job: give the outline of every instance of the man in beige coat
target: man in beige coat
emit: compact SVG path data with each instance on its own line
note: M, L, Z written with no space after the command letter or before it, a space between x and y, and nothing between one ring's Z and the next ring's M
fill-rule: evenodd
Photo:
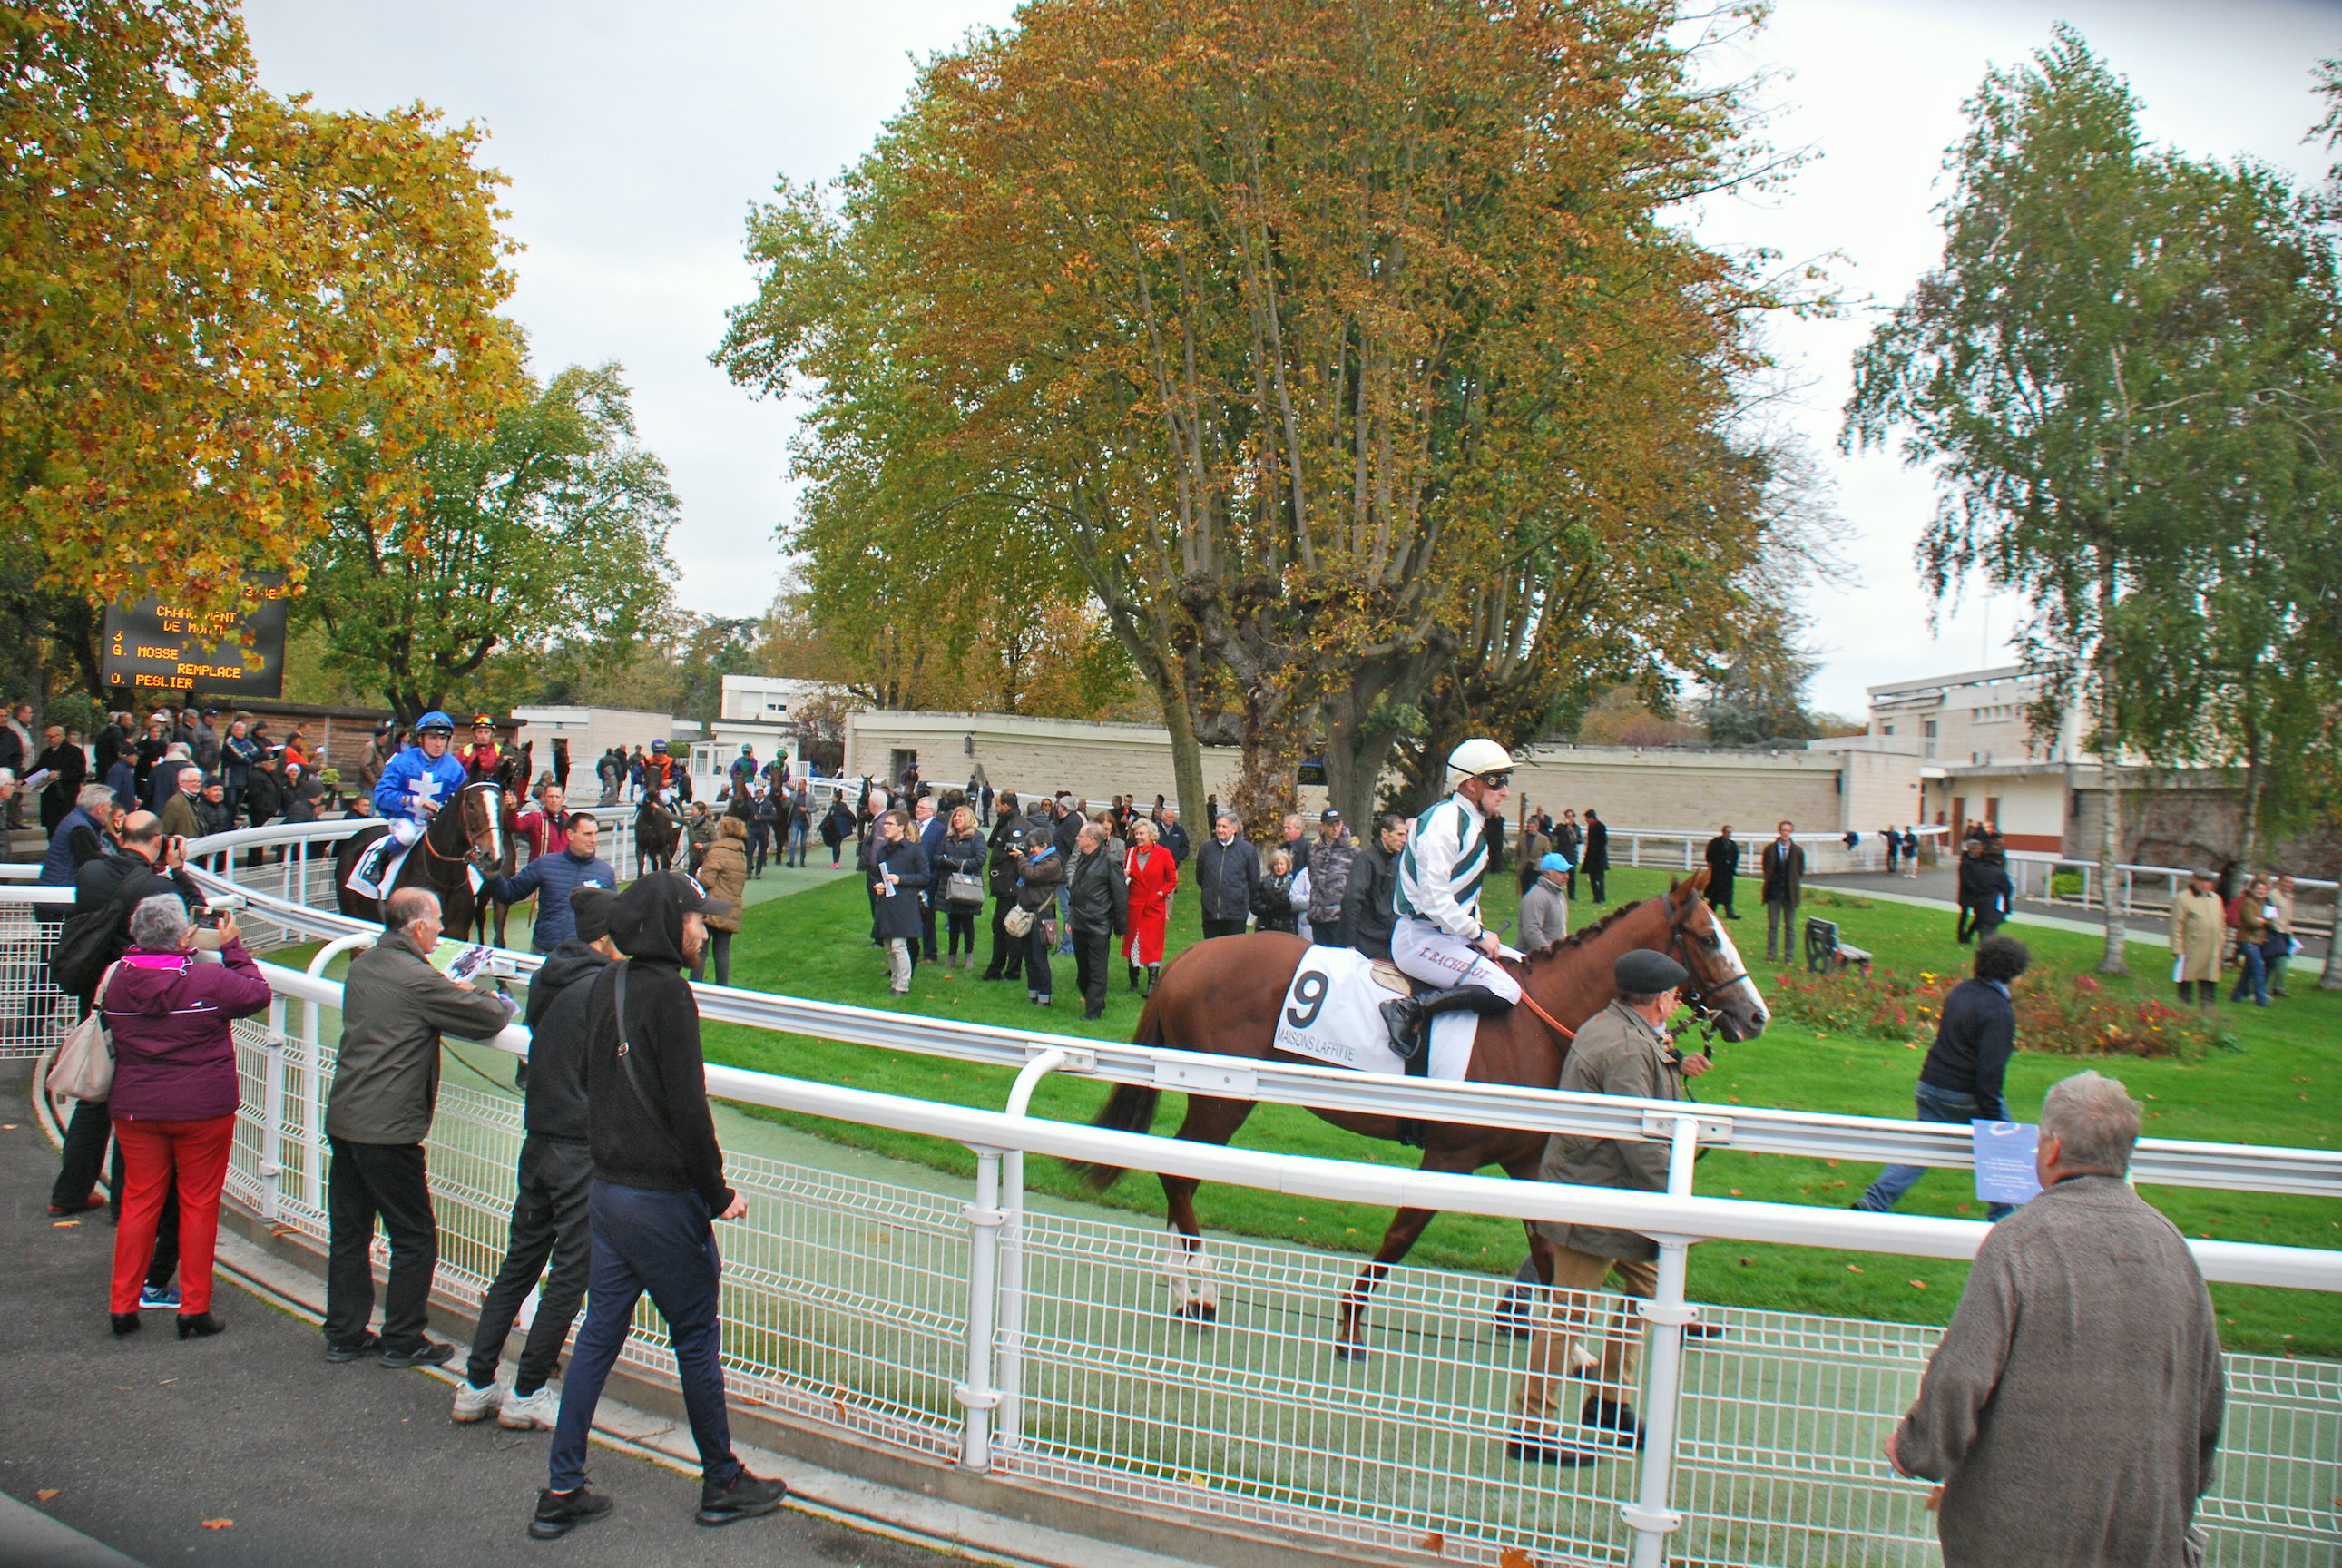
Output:
M1641 1428L1629 1403L1642 1341L1641 1324L1632 1319L1611 1325L1611 1309L1597 1293L1613 1274L1630 1297L1649 1299L1655 1287L1657 1243L1638 1232L1538 1221L1536 1230L1555 1246L1549 1316L1532 1333L1527 1372L1518 1391L1518 1420L1506 1449L1508 1458L1571 1467L1596 1462L1603 1452L1560 1444L1556 1404L1582 1339L1597 1360L1578 1419L1613 1446L1639 1447ZM1709 1069L1709 1059L1678 1053L1662 1028L1678 1004L1686 970L1665 954L1641 948L1622 955L1613 967L1617 998L1581 1027L1562 1068L1559 1090L1673 1102L1688 1099L1684 1081ZM1538 1175L1541 1181L1651 1192L1667 1190L1668 1144L1556 1134L1549 1138Z
M2192 989L2198 1004L2207 1013L2214 1007L2227 933L2224 904L2214 891L2217 877L2207 869L2193 872L2187 890L2175 897L2171 910L2169 941L2174 958L2174 975L2180 1004L2187 1005Z

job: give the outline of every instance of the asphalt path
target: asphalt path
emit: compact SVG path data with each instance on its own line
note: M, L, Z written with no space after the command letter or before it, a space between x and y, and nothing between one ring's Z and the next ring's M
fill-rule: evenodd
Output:
M0 1066L0 1491L153 1568L177 1563L330 1568L427 1563L437 1568L543 1563L575 1568L706 1565L709 1568L932 1568L954 1560L790 1511L713 1530L694 1525L697 1479L598 1446L592 1458L593 1485L617 1500L614 1513L549 1544L525 1536L551 1435L449 1422L450 1384L423 1373L325 1363L315 1327L221 1281L214 1308L231 1326L221 1336L180 1343L168 1313L147 1313L145 1331L117 1342L108 1331L105 1297L114 1233L103 1210L61 1226L45 1208L55 1155L27 1106L25 1064ZM6 1561L5 1516L0 1513L0 1561Z

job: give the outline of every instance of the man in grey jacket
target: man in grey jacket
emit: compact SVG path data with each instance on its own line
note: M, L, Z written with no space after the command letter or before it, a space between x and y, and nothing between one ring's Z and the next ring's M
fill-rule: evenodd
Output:
M499 1034L513 1015L507 999L448 979L426 961L443 932L439 900L425 889L400 889L386 902L383 940L353 958L345 985L343 1032L325 1122L331 1154L328 1179L329 1234L327 1305L323 1326L330 1362L349 1363L379 1352L384 1364L395 1367L441 1365L455 1354L454 1346L426 1338L428 1295L436 1259L436 1237L423 1146L435 1105L443 1031L482 1041ZM390 1236L391 1260L382 1333L369 1332L375 1293L369 1253L377 1215Z
M1570 1467L1595 1463L1605 1450L1560 1444L1557 1423L1558 1385L1573 1363L1573 1345L1584 1339L1598 1360L1578 1419L1612 1448L1640 1446L1640 1425L1628 1403L1641 1348L1641 1328L1632 1317L1616 1326L1597 1293L1614 1273L1630 1296L1649 1299L1656 1286L1657 1243L1638 1232L1537 1221L1539 1234L1554 1245L1550 1316L1532 1333L1528 1369L1519 1390L1517 1424L1506 1449L1508 1457ZM1613 965L1616 999L1581 1027L1564 1064L1558 1089L1650 1100L1686 1101L1685 1081L1709 1069L1708 1058L1677 1053L1663 1026L1677 1007L1686 970L1666 954L1641 948L1621 955ZM1540 1181L1650 1192L1667 1190L1668 1144L1557 1134L1550 1136L1538 1174Z
M1537 874L1521 897L1518 931L1520 950L1530 953L1561 939L1567 934L1567 877L1572 868L1569 861L1558 852L1546 851L1540 859Z
M1991 1230L1972 1267L1957 1313L1930 1360L1916 1403L1888 1440L1887 1456L1899 1472L1941 1482L1938 1527L1946 1568L2087 1568L2117 1563L2177 1568L2204 1560L2193 1513L2208 1486L2225 1410L2224 1377L2213 1305L2184 1239L2124 1182L2139 1126L2139 1110L2120 1083L2087 1071L2050 1088L2039 1124L2036 1166L2044 1192Z

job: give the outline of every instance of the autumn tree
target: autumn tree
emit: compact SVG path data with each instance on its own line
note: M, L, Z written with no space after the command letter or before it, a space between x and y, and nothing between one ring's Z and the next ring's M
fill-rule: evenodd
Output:
M225 605L249 567L284 567L324 524L331 454L355 437L395 459L435 436L482 433L519 365L515 335L492 314L510 288L493 199L496 177L473 165L477 131L445 128L421 106L377 115L328 114L261 92L237 9L225 0L35 0L0 6L0 529L37 542L44 584L104 601L151 591ZM391 463L369 506L383 520L414 513L421 474Z
M332 666L370 684L405 718L443 704L504 647L540 659L562 644L627 648L666 607L673 569L664 546L677 508L663 464L637 441L629 394L616 365L566 368L525 400L503 409L487 434L435 434L414 450L353 440L339 454L325 531L305 552L309 591L295 603L296 616L324 628ZM382 496L404 491L425 496L419 507L385 516Z
M929 65L911 105L844 186L835 212L793 187L751 227L760 296L736 315L726 360L745 382L776 391L803 376L826 411L854 399L913 456L959 471L958 488L1048 530L1151 690L1170 730L1183 807L1203 804L1197 718L1223 695L1236 710L1249 788L1269 811L1306 751L1321 751L1336 801L1361 814L1397 739L1435 696L1488 584L1534 574L1547 539L1658 555L1703 507L1664 505L1733 407L1748 313L1767 303L1735 265L1665 225L1662 213L1747 173L1731 95L1694 89L1670 5L1627 1L1487 10L1428 0L1347 8L1283 0L1233 10L1200 0L1046 0ZM872 360L911 413L880 408ZM1714 528L1728 557L1755 530Z

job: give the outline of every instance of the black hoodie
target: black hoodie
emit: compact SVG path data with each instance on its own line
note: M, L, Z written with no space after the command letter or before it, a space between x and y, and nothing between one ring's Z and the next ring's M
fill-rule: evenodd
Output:
M682 972L683 914L676 894L689 880L670 872L639 878L613 904L611 936L628 961L607 965L591 983L586 1042L586 1084L592 1150L596 1177L617 1184L656 1191L697 1191L713 1217L732 1203L707 1101L696 1002ZM626 1038L636 1069L632 1075L618 1056L617 977L623 970L627 981Z
M590 1136L585 1062L592 983L612 962L589 945L574 938L562 943L545 960L530 983L525 1021L532 1033L531 1051L520 1081L525 1092L525 1126L531 1134L584 1142Z

